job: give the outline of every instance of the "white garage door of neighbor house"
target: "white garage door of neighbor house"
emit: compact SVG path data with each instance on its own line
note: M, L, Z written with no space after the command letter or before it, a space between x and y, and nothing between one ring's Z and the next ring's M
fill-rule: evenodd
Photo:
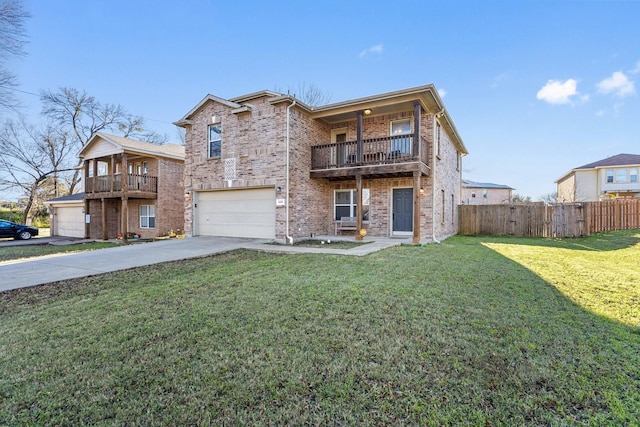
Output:
M222 191L198 192L197 197L194 201L197 205L194 210L196 228L193 233L197 235L260 238L270 239L275 238L275 190L272 188L262 189L228 190Z
M82 207L59 207L55 209L56 214L55 221L55 229L54 233L58 236L73 237L77 237L81 238L84 237L84 227L85 223L84 214L82 211Z

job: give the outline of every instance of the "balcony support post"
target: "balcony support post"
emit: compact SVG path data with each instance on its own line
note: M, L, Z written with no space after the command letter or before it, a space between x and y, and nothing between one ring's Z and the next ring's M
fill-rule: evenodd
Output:
M414 199L413 220L413 243L416 244L420 243L420 218L421 196L420 192L421 184L421 175L420 171L413 171L413 195Z
M115 155L112 155L111 158L110 172L109 172L112 177L115 177L116 165L117 164ZM114 191L115 179L111 179L110 187L110 191L113 192Z
M363 215L363 194L362 175L357 173L356 178L356 226L355 239L359 241L363 239L363 236L359 233L363 228L363 224L362 219Z
M129 178L127 153L126 152L122 154L121 166L123 179L121 184L122 188L121 209L121 219L122 241L125 245L128 243L127 235L128 229L127 218L128 220L128 182Z
M107 219L107 206L106 201L103 197L101 200L102 216L102 239L106 241L107 239L108 241Z
M357 149L356 160L357 164L361 164L363 160L363 111L358 109L357 114Z
M90 202L85 195L84 202L84 219L83 217L84 223L84 238L86 239L90 239L90 223L85 219L90 218L91 211L90 213Z
M420 148L420 134L421 112L421 106L419 101L415 99L414 104L414 125L413 148L413 156L417 158L421 155L419 150Z

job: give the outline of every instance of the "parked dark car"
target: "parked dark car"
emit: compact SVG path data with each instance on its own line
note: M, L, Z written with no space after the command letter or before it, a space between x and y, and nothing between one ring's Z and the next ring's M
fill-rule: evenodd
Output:
M37 236L39 232L37 228L25 225L21 225L13 222L0 219L0 238L12 238L22 240L27 240L34 236Z

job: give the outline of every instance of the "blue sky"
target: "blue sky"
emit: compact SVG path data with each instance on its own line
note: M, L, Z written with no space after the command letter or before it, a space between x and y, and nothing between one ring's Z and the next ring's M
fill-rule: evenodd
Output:
M621 153L640 154L640 104L637 85L640 79L640 1L407 1L394 3L371 1L238 1L187 0L177 1L117 0L23 0L32 17L27 23L29 38L26 57L8 64L19 77L22 91L36 93L42 89L70 87L85 90L102 102L120 104L132 113L146 117L148 126L177 140L172 123L180 118L207 94L230 98L264 89L285 91L309 83L331 94L331 103L432 83L440 90L445 104L470 154L463 159L463 176L470 180L508 185L534 200L557 189L553 181L575 167ZM30 120L38 121L39 101L36 96L18 92Z

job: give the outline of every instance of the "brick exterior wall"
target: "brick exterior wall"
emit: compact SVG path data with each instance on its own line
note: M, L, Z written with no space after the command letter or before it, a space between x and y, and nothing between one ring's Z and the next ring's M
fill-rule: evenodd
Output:
M286 160L286 114L289 101L273 105L269 101L269 95L247 101L252 111L235 114L232 107L212 100L205 103L189 117L191 123L186 126L186 140L184 221L187 234L192 234L194 216L193 193L198 191L265 187L282 188L282 193L276 193L276 198L285 198L286 182L285 168ZM334 235L334 191L338 189L356 189L356 180L334 181L310 178L312 145L331 143L331 129L348 128L348 140L356 140L356 119L332 124L310 118L306 112L295 106L290 109L290 212L289 235L297 239L312 235ZM421 178L421 185L426 191L420 198L420 235L423 240L445 238L457 232L457 206L460 202L461 162L453 142L445 132L441 132L440 158L434 160L434 115L423 112L421 116L421 136L427 141L430 176ZM365 225L370 236L391 236L392 192L394 188L413 187L413 177L399 178L364 179L362 188L370 188L370 222ZM410 118L413 128L413 110L363 118L363 139L388 136L390 132L390 121ZM222 154L220 159L208 159L208 129L213 115L222 124ZM285 239L285 207L276 207L276 240ZM236 158L236 176L230 184L225 178L224 161L229 158ZM441 195L443 190L445 194L444 206Z

